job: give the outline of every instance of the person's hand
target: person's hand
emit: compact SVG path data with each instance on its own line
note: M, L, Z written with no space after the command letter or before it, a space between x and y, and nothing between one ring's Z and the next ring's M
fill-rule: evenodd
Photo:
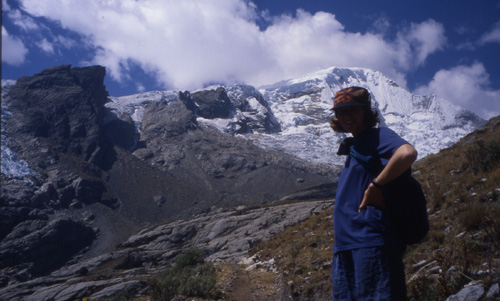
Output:
M373 184L371 183L365 191L364 194L362 201L358 209L358 213L365 209L367 205L373 205L377 207L384 208L385 208L384 196L383 195L382 189L377 187Z

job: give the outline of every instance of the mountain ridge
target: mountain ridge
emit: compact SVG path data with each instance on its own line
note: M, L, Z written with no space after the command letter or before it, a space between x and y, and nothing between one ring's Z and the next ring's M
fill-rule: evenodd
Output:
M368 88L372 96L372 106L380 112L381 126L387 126L391 128L416 147L421 157L437 152L441 149L449 146L474 129L479 127L487 122L475 114L434 95L415 95L400 87L380 72L362 68L340 68L332 67L300 78L281 81L276 83L255 88L247 85L221 86L211 86L191 92L192 94L205 93L212 90L223 89L234 104L233 112L224 116L197 116L198 121L216 128L222 132L243 136L264 148L282 151L312 162L342 164L342 157L338 157L332 145L337 145L347 135L332 133L327 121L332 115L333 96L336 91L346 87L356 85ZM106 105L117 115L126 114L132 117L138 126L141 121L141 104L160 100L175 101L179 98L175 91L155 91L119 97L111 97L111 102ZM253 122L253 126L248 126L248 122Z

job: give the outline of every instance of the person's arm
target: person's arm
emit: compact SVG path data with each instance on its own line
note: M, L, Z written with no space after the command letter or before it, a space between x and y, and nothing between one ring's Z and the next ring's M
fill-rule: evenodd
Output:
M383 186L389 183L408 170L417 158L417 152L415 148L409 144L404 144L398 148L390 159L385 167L374 180L379 186ZM371 204L382 207L385 207L382 190L371 182L368 188L364 191L364 196L358 210L358 212L362 211L367 205Z

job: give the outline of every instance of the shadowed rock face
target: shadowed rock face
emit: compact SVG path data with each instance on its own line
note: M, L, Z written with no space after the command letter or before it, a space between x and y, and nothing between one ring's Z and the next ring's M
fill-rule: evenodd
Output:
M21 77L10 90L7 106L14 116L7 121L9 136L13 138L9 145L16 153L25 158L32 166L44 168L56 159L59 152L77 155L87 161L100 165L105 164L106 141L101 130L104 107L108 94L103 83L105 72L105 68L99 66L84 68L72 68L68 65L48 69L32 77ZM41 153L38 145L48 148L46 153ZM52 159L47 162L47 154Z
M247 141L197 123L197 117L212 118L227 117L236 106L245 106L241 100L231 98L222 88L202 93L180 93L178 102L153 102L146 106L140 131L136 130L131 116L118 116L110 121L104 118L109 113L104 105L108 97L104 84L105 69L99 66L80 68L61 66L45 70L33 76L20 78L10 89L3 102L11 114L4 129L8 137L8 147L21 159L26 161L34 173L23 178L15 178L2 173L2 182L0 204L0 275L0 286L7 287L45 275L68 264L110 252L119 244L145 227L180 218L188 219L197 214L210 211L215 208L272 203L282 200L321 199L332 196L338 170L330 165L312 163L278 152L264 150ZM248 129L271 129L274 124L270 115L265 124L248 123Z
M80 207L98 202L112 206L116 201L108 192L102 168L113 161L113 147L107 140L102 129L102 118L108 94L103 83L105 72L104 67L72 68L67 65L48 69L31 77L22 77L11 87L4 104L12 116L5 122L9 148L20 158L27 162L35 173L24 179L9 178L2 173L2 182L0 218L2 222L0 252L2 258L0 268L5 271L2 285L6 285L9 281L21 281L44 275L65 264L76 254L89 247L95 239L99 229L93 227L79 214L70 214L70 207Z

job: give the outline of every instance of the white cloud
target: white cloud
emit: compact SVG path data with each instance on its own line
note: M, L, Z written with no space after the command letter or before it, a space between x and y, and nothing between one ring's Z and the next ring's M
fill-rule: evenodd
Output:
M24 45L24 43L19 39L15 37L9 35L6 29L2 25L2 62L12 65L20 65L24 63L28 50Z
M54 48L53 44L48 41L48 40L44 38L40 41L36 43L39 48L44 52L48 54L53 54L54 52Z
M389 31L389 30L391 26L389 19L388 19L384 16L385 17L380 17L376 19L373 23L373 28L375 32L378 32L383 34Z
M131 63L136 65L157 78L158 82L167 88L186 89L197 89L208 83L221 82L227 83L242 82L255 85L268 84L279 80L301 76L307 73L334 66L371 68L382 72L400 84L406 87L405 72L423 64L428 56L444 47L445 41L443 25L431 20L405 28L395 41L386 41L382 35L374 33L352 33L345 31L343 26L332 13L320 12L312 14L299 9L294 16L287 15L271 17L268 12L259 12L254 4L245 0L193 0L187 1L167 0L121 1L53 0L21 0L23 8L33 16L49 18L64 28L80 33L93 46L95 54L89 63L105 65L112 79L119 81L130 78ZM264 16L269 25L264 29L259 28L257 20Z
M2 0L2 10L6 12L11 10L11 9L6 0Z
M146 90L144 86L145 85L143 85L140 83L136 83L136 88L138 92L144 92Z
M424 64L428 56L435 52L443 49L446 43L445 30L443 25L431 19L418 24L414 23L410 24L410 28L402 30L399 34L399 44L402 49L406 49L406 60L403 62L410 64L406 67L416 66ZM401 54L405 54L402 50Z
M8 16L16 26L17 26L23 30L26 31L36 30L39 29L39 26L32 18L21 13L21 11L16 9L17 10L10 10L8 14Z
M75 47L78 45L76 41L69 38L65 37L61 35L57 35L54 39L54 42L62 47L67 49Z
M469 66L461 65L448 70L441 70L436 73L431 81L428 85L417 88L414 92L420 94L433 94L452 102L462 107L470 110L476 113L481 117L486 119L500 115L500 90L494 90L490 87L489 74L482 63L477 62Z
M500 22L498 22L493 26L492 30L484 34L480 39L480 44L493 43L500 43Z

